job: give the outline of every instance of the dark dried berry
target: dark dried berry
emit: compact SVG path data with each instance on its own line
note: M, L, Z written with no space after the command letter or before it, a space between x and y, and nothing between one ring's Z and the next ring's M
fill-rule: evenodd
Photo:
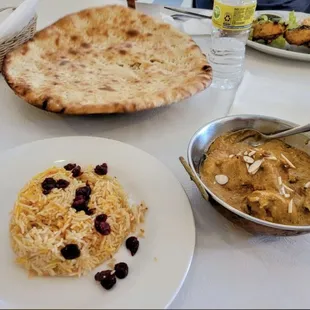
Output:
M133 237L129 237L126 241L126 248L130 251L132 256L134 256L138 250L139 246L139 241L136 237L132 236Z
M95 223L95 228L100 234L105 235L109 235L111 233L111 229L109 224L106 222L100 222L96 225Z
M68 260L74 259L79 257L80 255L80 251L77 245L75 244L69 244L67 245L61 249L61 253L64 258Z
M127 277L128 273L128 265L126 263L122 262L117 264L116 264L114 268L116 277L120 279L125 279L123 278Z
M109 223L102 221L100 221L96 220L97 218L95 220L95 227L98 232L99 234L100 232L100 234L105 236L110 234L111 232L111 228Z
M85 211L88 210L88 205L87 207L88 201L84 196L76 196L72 204L72 208L76 209L77 212L85 210L83 211L87 212Z
M116 278L115 274L110 274L110 275L106 277L102 280L100 282L102 286L103 287L107 290L110 290L116 283Z
M98 215L95 220L95 221L102 222L106 222L107 218L107 215L102 213L103 214Z
M52 191L50 190L43 190L43 194L46 195L47 195Z
M100 282L101 281L110 276L111 276L111 274L112 270L104 270L106 271L97 272L94 278L95 278L95 280Z
M50 190L49 191L56 187L56 181L52 178L46 178L42 183L41 185L43 190L48 190L46 191Z
M81 187L76 190L76 196L80 196L79 195L83 196L87 198L89 197L91 193L91 189L89 185L88 185Z
M103 165L97 165L94 170L96 174L101 175L106 175L108 172L108 167L106 163L101 164Z
M88 215L93 215L95 213L96 209L94 208L89 209L85 210L85 213Z
M104 233L102 233L104 230L109 228L110 226L111 225L106 226L105 223L107 219L107 215L105 214L99 214L101 215L97 215L94 221L94 224L95 228L99 233L104 234ZM105 233L107 234L109 234L110 233Z
M69 186L70 183L66 180L62 179L59 179L56 183L56 187L59 188L64 189Z
M80 166L76 166L72 171L72 175L73 177L77 177L81 175L81 167Z
M70 163L66 165L65 164L64 169L67 169L65 170L69 171L73 170L76 166L76 164L74 163Z

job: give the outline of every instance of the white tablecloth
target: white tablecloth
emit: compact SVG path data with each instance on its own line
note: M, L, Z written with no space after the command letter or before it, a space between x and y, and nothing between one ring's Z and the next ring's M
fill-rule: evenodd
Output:
M115 139L134 145L157 157L169 167L182 183L191 201L196 222L197 237L195 255L187 278L180 292L170 308L310 308L310 296L308 292L308 279L310 275L310 253L309 249L310 237L280 238L270 238L254 237L233 227L203 200L179 163L178 156L185 155L189 139L197 129L212 119L224 116L234 100L235 91L220 91L210 88L186 101L166 108L129 115L107 116L73 117L51 114L34 108L24 103L9 90L2 78L0 84L1 111L0 132L0 150L38 139L69 135L92 135ZM246 68L253 76L249 88L256 81L257 85L251 91L253 98L275 94L268 88L260 87L262 80L270 78L287 80L288 85L295 88L303 80L310 85L310 64L274 58L249 49L246 56ZM103 0L41 0L38 10L39 18L38 23L39 27L46 25L64 14L90 6L108 3ZM149 14L158 16L161 9L157 6L144 6L137 7ZM208 39L204 37L195 37L199 45L206 51ZM12 5L15 0L0 0L1 5ZM256 109L257 101L252 101L249 97L248 105ZM238 105L238 113L247 112ZM301 109L297 100L295 100L296 109ZM285 117L291 119L292 114Z
M278 70L267 74L259 74L254 71L246 71L242 82L238 90L233 104L230 109L229 114L233 115L238 114L256 114L272 116L292 121L298 124L304 124L309 123L310 119L309 82L310 78L309 73L309 64L299 63L305 67L298 68L297 65L290 69L289 76L278 74Z

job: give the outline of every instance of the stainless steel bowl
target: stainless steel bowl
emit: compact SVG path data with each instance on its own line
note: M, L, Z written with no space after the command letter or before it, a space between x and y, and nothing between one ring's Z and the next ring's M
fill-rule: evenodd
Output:
M194 134L189 143L187 152L189 167L187 165L187 170L203 195L206 200L208 196L204 191L207 191L211 197L210 201L215 208L224 216L235 223L241 226L245 229L253 233L259 233L277 235L296 235L310 232L310 226L296 226L279 224L273 223L259 219L244 213L234 208L222 200L211 191L201 180L199 174L199 168L202 161L205 157L205 153L216 138L228 132L248 128L252 128L260 131L263 133L268 133L293 127L297 125L280 119L257 115L238 115L226 117L212 121L201 128ZM281 139L290 145L302 150L310 154L309 135L303 134ZM184 166L184 158L183 163Z

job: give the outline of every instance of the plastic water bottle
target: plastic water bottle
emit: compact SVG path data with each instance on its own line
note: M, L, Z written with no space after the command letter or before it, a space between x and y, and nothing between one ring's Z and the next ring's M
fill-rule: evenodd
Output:
M226 89L236 88L241 82L244 72L245 45L249 35L255 12L257 0L214 0L212 24L211 44L209 54L209 60L213 70L213 81L212 86L217 88Z

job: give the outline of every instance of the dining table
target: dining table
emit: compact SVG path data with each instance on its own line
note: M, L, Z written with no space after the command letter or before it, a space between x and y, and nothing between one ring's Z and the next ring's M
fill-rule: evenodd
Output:
M310 296L308 292L308 280L310 276L310 236L278 237L252 235L235 226L222 217L208 202L204 200L180 163L179 156L186 156L189 140L200 127L213 120L232 113L238 89L224 90L211 87L190 98L169 106L130 114L75 116L55 114L35 108L16 96L1 76L0 81L0 152L32 141L56 137L73 136L91 136L102 137L121 141L139 148L156 157L170 169L182 185L191 203L196 229L196 244L191 266L187 276L179 292L169 307L173 309L222 308L310 308ZM245 71L252 76L252 82L257 84L252 93L255 104L259 102L256 98L276 98L282 91L277 83L265 90L263 83L260 89L260 81L283 79L293 88L305 82L310 86L310 63L275 57L247 47L245 59ZM37 29L41 29L66 14L89 7L123 2L119 0L40 0L37 9ZM160 13L168 13L161 5L137 2L137 9L155 17L160 17ZM205 54L209 51L210 35L192 36ZM294 116L295 112L301 113L302 106L297 97L287 120L298 122ZM20 0L0 0L1 7L18 5ZM302 89L304 98L310 94L310 89ZM268 108L260 113L268 115ZM250 99L247 103L250 107L252 103ZM32 159L36 161L36 153Z

